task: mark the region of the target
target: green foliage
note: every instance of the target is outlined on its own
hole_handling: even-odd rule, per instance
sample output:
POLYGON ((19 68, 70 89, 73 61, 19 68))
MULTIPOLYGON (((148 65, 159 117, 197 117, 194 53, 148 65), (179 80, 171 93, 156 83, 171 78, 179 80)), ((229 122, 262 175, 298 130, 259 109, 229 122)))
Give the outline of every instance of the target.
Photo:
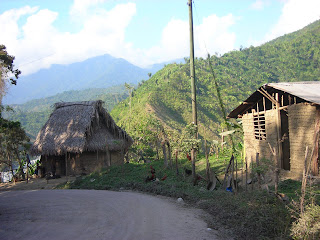
MULTIPOLYGON (((5 82, 9 76, 10 83, 16 85, 16 81, 21 73, 21 71, 17 69, 14 69, 14 65, 13 62, 15 58, 15 57, 8 54, 5 46, 4 45, 0 45, 0 97, 2 97, 2 91, 4 88, 5 82), (10 74, 13 74, 14 77, 10 77, 10 74)), ((0 103, 1 105, 1 100, 0 103)))
POLYGON ((310 204, 305 207, 305 210, 303 214, 301 214, 297 221, 293 223, 292 227, 291 228, 291 236, 295 239, 320 239, 320 206, 315 204, 310 204))
POLYGON ((12 169, 13 163, 18 162, 20 168, 19 174, 23 176, 22 166, 24 165, 23 158, 25 158, 26 152, 30 146, 28 137, 25 132, 21 127, 20 122, 7 120, 1 117, 1 110, 0 112, 0 165, 6 165, 12 169))
POLYGON ((272 160, 264 158, 263 158, 259 160, 259 164, 258 166, 256 162, 251 162, 251 164, 250 168, 251 168, 253 173, 263 174, 263 175, 267 173, 267 171, 272 170, 273 170, 274 164, 274 162, 272 160))

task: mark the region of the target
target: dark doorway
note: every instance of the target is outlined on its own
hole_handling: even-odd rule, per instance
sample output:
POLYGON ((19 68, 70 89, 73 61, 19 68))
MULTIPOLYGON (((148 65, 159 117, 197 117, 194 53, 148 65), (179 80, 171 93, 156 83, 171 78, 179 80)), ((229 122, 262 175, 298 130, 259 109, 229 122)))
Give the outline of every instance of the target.
POLYGON ((66 175, 66 170, 65 159, 65 155, 61 155, 63 156, 58 156, 55 158, 56 172, 57 175, 64 176, 66 175))
POLYGON ((281 117, 281 128, 282 146, 282 168, 285 170, 290 170, 290 151, 289 132, 288 119, 288 115, 287 111, 283 110, 280 111, 281 117))

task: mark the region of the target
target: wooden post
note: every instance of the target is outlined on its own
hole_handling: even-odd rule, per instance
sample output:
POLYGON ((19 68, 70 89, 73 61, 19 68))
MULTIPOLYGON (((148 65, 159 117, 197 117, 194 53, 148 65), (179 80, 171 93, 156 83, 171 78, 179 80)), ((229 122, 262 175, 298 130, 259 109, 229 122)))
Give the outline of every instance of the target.
POLYGON ((68 169, 67 166, 68 168, 67 160, 68 162, 67 151, 65 154, 65 159, 66 173, 66 179, 68 182, 68 169))
POLYGON ((292 100, 291 95, 288 95, 289 106, 290 105, 292 104, 292 100))
POLYGON ((261 176, 259 170, 259 165, 260 167, 259 160, 259 153, 256 153, 256 162, 258 171, 257 169, 258 186, 260 190, 261 188, 261 176))
POLYGON ((228 176, 229 170, 230 168, 234 158, 233 153, 231 157, 231 158, 225 172, 224 182, 223 180, 222 188, 225 188, 226 186, 227 174, 228 176))
POLYGON ((178 161, 178 150, 175 151, 175 156, 176 170, 176 175, 179 175, 178 161))
POLYGON ((205 138, 205 149, 206 165, 206 175, 208 183, 210 180, 210 173, 209 169, 210 171, 209 167, 210 168, 208 156, 207 145, 207 141, 205 138))
POLYGON ((236 171, 235 184, 235 189, 237 193, 238 187, 238 179, 237 181, 238 177, 237 172, 238 171, 237 160, 238 159, 235 160, 236 166, 236 171))
POLYGON ((191 151, 191 155, 192 167, 192 175, 193 179, 196 179, 196 175, 195 162, 195 148, 193 147, 191 151))
POLYGON ((98 163, 99 161, 99 156, 98 151, 99 151, 98 149, 96 153, 97 161, 98 163))
POLYGON ((245 189, 247 192, 247 187, 248 173, 247 158, 246 156, 245 158, 245 175, 246 173, 245 178, 245 189))
POLYGON ((170 167, 172 169, 173 164, 172 163, 171 148, 169 141, 167 141, 168 155, 170 167))
POLYGON ((29 173, 28 168, 29 170, 29 161, 27 159, 27 170, 26 168, 27 174, 27 182, 28 184, 29 173))
POLYGON ((280 106, 278 97, 278 93, 276 93, 276 111, 276 118, 277 136, 277 141, 278 151, 277 155, 278 159, 277 158, 278 164, 277 162, 278 167, 282 169, 283 168, 282 153, 282 146, 281 125, 281 119, 280 106))
POLYGON ((235 160, 234 162, 235 158, 233 158, 232 165, 232 179, 231 183, 232 189, 235 193, 236 191, 236 187, 235 184, 236 186, 234 179, 235 181, 234 174, 234 164, 235 160))
POLYGON ((308 170, 309 170, 307 166, 307 160, 308 150, 308 146, 306 146, 305 155, 304 164, 303 175, 301 188, 301 192, 300 207, 301 214, 305 213, 304 212, 304 206, 305 192, 307 180, 308 170))
MULTIPOLYGON (((191 92, 192 110, 192 114, 193 124, 197 126, 197 116, 196 95, 196 81, 195 76, 194 55, 194 44, 193 27, 193 23, 192 4, 192 0, 188 0, 189 12, 189 21, 190 41, 190 67, 191 87, 191 92)), ((195 165, 195 159, 196 151, 194 147, 193 146, 191 151, 192 169, 192 174, 194 179, 196 178, 195 165)), ((197 138, 198 134, 196 132, 195 134, 195 138, 197 138)))
POLYGON ((253 179, 254 175, 253 170, 253 158, 251 155, 251 188, 252 192, 254 188, 253 185, 253 179))

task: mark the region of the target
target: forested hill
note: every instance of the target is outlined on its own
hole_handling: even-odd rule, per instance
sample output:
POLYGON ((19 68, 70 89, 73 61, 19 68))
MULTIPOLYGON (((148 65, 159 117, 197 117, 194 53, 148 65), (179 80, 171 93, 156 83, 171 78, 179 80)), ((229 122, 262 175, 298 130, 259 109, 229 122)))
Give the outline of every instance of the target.
MULTIPOLYGON (((273 82, 320 81, 320 20, 299 31, 283 36, 258 47, 250 47, 227 53, 220 57, 211 56, 210 60, 216 75, 227 112, 229 112, 245 99, 262 84, 273 82)), ((181 129, 191 122, 190 73, 188 61, 184 64, 170 64, 159 71, 135 91, 131 100, 129 98, 115 107, 111 113, 116 121, 134 136, 147 132, 148 126, 156 119, 160 120, 163 126, 173 129, 181 129)), ((217 133, 222 130, 221 123, 222 119, 213 79, 207 59, 195 59, 196 70, 198 117, 200 134, 211 138, 217 138, 217 133)))

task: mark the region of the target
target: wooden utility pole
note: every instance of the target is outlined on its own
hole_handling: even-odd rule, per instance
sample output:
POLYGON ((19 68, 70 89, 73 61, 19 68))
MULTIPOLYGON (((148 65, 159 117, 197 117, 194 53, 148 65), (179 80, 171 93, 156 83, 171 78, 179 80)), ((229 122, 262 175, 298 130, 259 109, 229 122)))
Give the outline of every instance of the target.
MULTIPOLYGON (((191 86, 191 90, 192 110, 192 116, 193 124, 197 126, 197 117, 196 96, 196 88, 195 77, 194 56, 194 46, 193 29, 193 25, 192 4, 192 0, 188 0, 189 12, 189 21, 190 41, 190 68, 191 86)), ((192 166, 192 173, 194 179, 196 177, 195 166, 195 149, 193 145, 191 154, 192 166)), ((198 135, 197 131, 195 134, 195 138, 197 139, 198 135)))

